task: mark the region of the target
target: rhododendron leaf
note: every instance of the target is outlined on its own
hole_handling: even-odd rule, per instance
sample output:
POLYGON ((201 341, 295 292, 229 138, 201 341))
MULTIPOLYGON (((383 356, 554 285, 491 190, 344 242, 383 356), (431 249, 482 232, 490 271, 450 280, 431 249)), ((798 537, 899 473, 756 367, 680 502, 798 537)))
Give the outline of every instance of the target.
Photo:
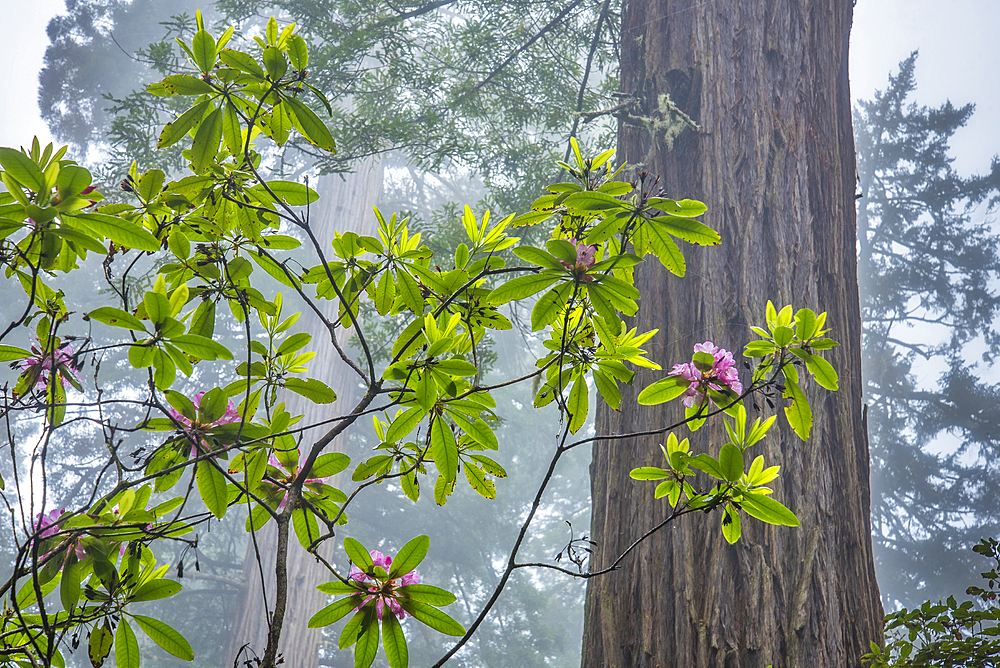
POLYGON ((436 606, 444 606, 449 605, 457 600, 454 594, 444 589, 432 585, 422 584, 414 584, 401 586, 397 590, 401 597, 408 598, 412 600, 436 606))
POLYGON ((176 143, 185 137, 190 131, 197 124, 203 119, 211 101, 206 100, 193 106, 176 119, 165 125, 159 137, 157 148, 166 148, 176 143))
POLYGON ((110 653, 113 642, 113 634, 107 622, 103 626, 99 627, 95 625, 91 631, 88 643, 88 657, 95 668, 101 667, 110 653))
POLYGON ((572 243, 566 240, 560 239, 546 240, 546 249, 559 260, 571 264, 575 264, 578 258, 578 254, 577 247, 572 243))
POLYGON ((680 396, 686 392, 691 383, 678 376, 668 376, 649 385, 640 392, 637 398, 637 402, 641 405, 655 405, 667 402, 680 396))
POLYGON ((343 453, 326 453, 318 457, 309 473, 309 478, 323 478, 337 474, 346 469, 349 465, 351 460, 349 456, 343 453))
POLYGON ((225 414, 228 404, 228 398, 221 388, 213 388, 205 393, 200 400, 198 408, 198 419, 200 423, 206 425, 217 421, 225 414))
POLYGON ((828 390, 835 391, 838 389, 838 376, 833 366, 826 360, 816 355, 810 355, 806 363, 807 368, 813 376, 818 384, 828 390))
MULTIPOLYGON (((369 605, 364 608, 363 612, 364 616, 355 642, 354 663, 355 668, 369 668, 373 662, 378 651, 379 637, 379 627, 377 615, 374 605, 369 605)), ((386 610, 382 616, 392 616, 391 612, 386 610)))
POLYGON ((538 300, 532 310, 531 317, 531 325, 532 331, 537 331, 546 327, 557 318, 559 313, 565 305, 574 284, 566 282, 550 290, 538 300))
POLYGON ((745 512, 758 519, 770 524, 788 526, 799 526, 799 521, 793 512, 771 497, 761 493, 750 492, 743 495, 740 505, 745 512))
POLYGON ((803 441, 807 439, 811 430, 813 420, 811 408, 805 395, 797 383, 786 374, 786 389, 783 396, 792 399, 792 404, 784 409, 785 414, 792 429, 803 441))
POLYGON ((344 540, 344 549, 352 563, 364 572, 370 572, 374 565, 371 557, 369 553, 360 542, 355 539, 347 536, 344 540))
POLYGON ((496 491, 495 484, 490 480, 486 478, 483 470, 478 466, 469 461, 465 461, 463 469, 467 480, 472 488, 483 497, 491 500, 496 498, 496 491))
POLYGON ((416 568, 425 558, 429 548, 430 540, 428 536, 424 535, 420 535, 407 542, 399 551, 393 560, 388 576, 393 579, 407 574, 416 568))
MULTIPOLYGON (((550 252, 545 251, 541 249, 529 246, 521 246, 514 249, 513 254, 524 261, 549 269, 561 271, 565 271, 565 268, 557 257, 550 252)), ((576 252, 574 247, 572 258, 566 261, 574 262, 576 258, 576 252)), ((567 245, 572 246, 572 245, 565 241, 567 245)))
POLYGON ((248 532, 260 530, 263 527, 271 520, 271 514, 267 508, 259 504, 254 506, 245 523, 245 530, 248 532))
POLYGON ((291 520, 296 535, 303 549, 307 549, 320 535, 316 517, 310 510, 303 508, 296 508, 292 513, 291 520))
POLYGON ((386 442, 391 443, 400 441, 407 435, 422 421, 423 417, 427 414, 426 410, 419 406, 407 410, 393 420, 386 432, 386 442))
POLYGON ((719 460, 719 469, 725 480, 731 483, 737 482, 743 474, 744 466, 744 462, 742 453, 739 448, 731 443, 724 443, 720 451, 719 460))
POLYGON ((409 599, 400 599, 400 603, 404 610, 409 613, 417 620, 444 634, 454 636, 461 636, 465 634, 464 627, 447 614, 430 605, 409 599))
POLYGON ((122 618, 115 633, 115 659, 117 668, 138 668, 140 664, 140 654, 138 641, 134 632, 126 619, 122 618))
POLYGON ((630 471, 630 478, 637 480, 660 480, 668 478, 672 476, 672 472, 658 467, 638 467, 630 471))
POLYGON ((197 461, 195 477, 199 493, 207 509, 215 516, 221 519, 226 513, 228 497, 226 487, 226 480, 222 473, 208 460, 197 461))
POLYGON ((181 584, 173 580, 158 578, 146 582, 137 587, 131 594, 128 599, 132 602, 136 602, 156 600, 170 597, 182 590, 181 584))
POLYGON ((570 415, 569 426, 570 432, 576 434, 584 424, 586 420, 589 409, 589 389, 585 377, 581 376, 574 382, 573 387, 570 392, 566 406, 570 415))
POLYGON ((488 295, 484 301, 489 304, 498 306, 511 301, 517 301, 525 299, 547 288, 559 279, 559 276, 551 273, 539 273, 518 277, 499 286, 488 295))
POLYGON ((343 582, 339 580, 335 580, 322 583, 316 587, 321 592, 332 595, 351 595, 358 594, 363 590, 356 581, 343 582))
POLYGON ((5 345, 0 345, 0 362, 4 362, 23 359, 32 355, 30 351, 13 346, 5 345))
POLYGON ((686 272, 686 261, 681 251, 671 236, 667 227, 661 223, 653 220, 648 220, 641 227, 637 236, 641 236, 648 246, 644 253, 653 252, 658 258, 663 266, 673 274, 682 278, 686 272))
POLYGON ((320 380, 313 378, 286 378, 284 382, 285 388, 308 399, 314 403, 321 404, 326 404, 333 403, 337 397, 336 393, 328 386, 320 380))
POLYGON ((458 450, 454 435, 444 418, 438 417, 432 422, 430 438, 430 451, 437 469, 441 476, 445 478, 446 482, 455 482, 458 466, 458 450))
POLYGON ((778 325, 772 330, 772 334, 775 345, 782 348, 788 346, 791 342, 794 336, 794 332, 790 327, 783 325, 778 325))
POLYGON ((622 209, 628 206, 627 202, 620 200, 605 193, 593 191, 582 191, 584 192, 573 193, 567 196, 563 202, 567 207, 571 207, 580 211, 605 211, 617 209, 622 209))
POLYGON ((729 544, 733 544, 737 542, 741 535, 741 520, 739 512, 730 504, 726 504, 723 510, 722 519, 722 525, 723 535, 729 544))
MULTIPOLYGON (((337 601, 323 608, 312 616, 308 622, 308 628, 314 628, 325 627, 338 621, 356 609, 361 604, 364 599, 361 595, 353 595, 337 601)), ((337 594, 344 593, 339 591, 333 592, 325 592, 327 593, 337 594)), ((322 590, 322 584, 319 588, 322 590)))
POLYGON ((671 216, 662 216, 652 219, 662 226, 664 231, 675 237, 696 245, 707 246, 721 244, 721 238, 716 231, 700 222, 683 217, 671 216))
POLYGON ((183 660, 190 661, 194 659, 194 653, 189 643, 181 634, 162 621, 149 617, 133 614, 131 616, 146 635, 150 637, 159 647, 174 656, 183 660))
POLYGON ((688 464, 693 467, 703 471, 716 478, 722 480, 726 480, 726 473, 719 461, 706 453, 700 453, 700 454, 688 460, 688 464))
POLYGON ((81 591, 81 584, 83 572, 83 567, 79 565, 76 555, 72 550, 67 555, 60 582, 60 599, 64 608, 67 612, 71 612, 77 605, 81 591))
POLYGON ((434 495, 435 503, 438 505, 445 505, 447 498, 454 492, 455 484, 456 484, 454 480, 450 482, 445 479, 444 476, 439 476, 435 482, 434 495))
POLYGON ((816 315, 811 309, 803 308, 798 311, 795 315, 795 326, 796 334, 800 340, 805 341, 811 339, 819 328, 816 315))
POLYGON ((207 32, 203 30, 199 30, 194 36, 192 42, 191 51, 194 57, 195 63, 203 73, 207 73, 214 67, 216 58, 216 46, 214 38, 207 32))
POLYGON ((223 122, 222 109, 216 108, 202 121, 196 133, 191 149, 191 169, 197 174, 204 172, 217 154, 222 136, 223 122))
POLYGON ((311 143, 332 153, 336 151, 334 140, 330 131, 320 118, 308 107, 297 99, 289 97, 284 99, 283 103, 296 129, 311 143))
POLYGON ((394 614, 385 613, 382 620, 382 642, 390 668, 408 668, 408 651, 405 638, 400 625, 394 614))

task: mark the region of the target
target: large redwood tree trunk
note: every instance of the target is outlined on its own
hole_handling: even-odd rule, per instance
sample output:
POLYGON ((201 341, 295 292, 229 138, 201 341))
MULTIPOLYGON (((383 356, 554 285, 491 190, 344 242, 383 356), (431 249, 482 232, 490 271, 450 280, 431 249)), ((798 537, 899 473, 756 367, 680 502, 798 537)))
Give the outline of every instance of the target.
MULTIPOLYGON (((621 90, 635 102, 620 118, 619 158, 658 174, 670 196, 700 199, 709 206, 704 220, 722 234, 723 246, 689 250, 687 276, 679 280, 646 263, 638 276, 643 298, 637 324, 641 330, 661 329, 647 347, 664 366, 689 360, 695 343, 707 340, 739 352, 750 336, 748 324, 762 324, 766 300, 829 312, 827 325, 842 345, 825 355, 840 372, 840 391, 832 395, 807 382, 816 421, 809 442, 798 441, 784 421, 752 453, 782 467, 774 496, 799 515, 800 528, 772 527, 744 518, 742 541, 730 547, 721 535, 719 514, 686 516, 646 542, 617 572, 588 582, 583 661, 584 668, 684 667, 839 668, 858 666, 871 641, 881 641, 882 611, 874 575, 870 535, 869 454, 862 420, 860 360, 860 319, 856 276, 855 163, 848 78, 848 41, 852 15, 852 0, 637 0, 626 3, 622 19, 621 90), (682 110, 700 129, 680 118, 682 110)), ((662 464, 661 437, 597 443, 592 466, 594 570, 608 566, 635 538, 667 516, 667 501, 653 499, 654 485, 629 480, 630 468, 662 464)), ((621 433, 669 424, 682 415, 677 402, 644 410, 626 399, 620 414, 603 406, 597 417, 597 433, 621 433)), ((724 437, 720 425, 691 434, 693 446, 716 455, 724 437)), ((637 376, 631 396, 662 373, 645 373, 637 376)))
MULTIPOLYGON (((263 655, 267 640, 269 615, 273 609, 275 593, 276 524, 272 521, 256 534, 260 560, 252 542, 248 543, 243 572, 243 587, 239 593, 228 648, 230 662, 247 646, 240 656, 239 666, 250 657, 263 655), (265 593, 269 608, 265 610, 265 593)), ((367 160, 343 179, 339 176, 323 177, 316 188, 321 197, 311 215, 311 223, 328 259, 332 253, 330 242, 336 232, 353 231, 363 234, 374 234, 376 227, 372 207, 379 204, 383 193, 384 164, 380 161, 367 160)), ((301 548, 293 533, 289 541, 287 603, 278 651, 288 668, 317 668, 322 630, 308 628, 308 619, 327 603, 327 596, 316 590, 316 585, 331 579, 329 572, 311 555, 301 548)), ((330 342, 327 328, 288 290, 284 290, 285 316, 298 309, 303 312, 296 327, 308 329, 314 338, 308 349, 318 353, 309 364, 310 375, 324 381, 337 393, 338 399, 333 405, 315 404, 291 392, 286 392, 283 399, 292 415, 303 414, 302 425, 312 424, 349 411, 361 397, 356 373, 343 362, 330 342)), ((309 431, 303 439, 302 450, 306 450, 323 432, 323 428, 309 431)), ((334 301, 322 301, 319 305, 330 319, 336 318, 334 301)), ((320 551, 328 561, 332 559, 335 546, 332 540, 321 545, 320 551)), ((327 451, 343 450, 339 437, 327 451)), ((347 335, 342 335, 341 346, 346 347, 347 335)))

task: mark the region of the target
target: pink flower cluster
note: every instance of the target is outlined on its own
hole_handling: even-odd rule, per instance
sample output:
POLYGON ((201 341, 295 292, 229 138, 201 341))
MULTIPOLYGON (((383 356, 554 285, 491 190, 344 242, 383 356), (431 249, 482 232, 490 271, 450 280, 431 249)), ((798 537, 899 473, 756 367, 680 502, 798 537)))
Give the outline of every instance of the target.
POLYGON ((561 260, 561 264, 585 282, 591 282, 595 279, 586 273, 595 263, 596 246, 587 244, 583 242, 579 242, 576 238, 572 238, 569 242, 575 245, 577 257, 574 265, 561 260))
MULTIPOLYGON (((385 607, 388 606, 392 614, 399 620, 403 620, 407 615, 397 599, 396 587, 419 584, 419 576, 414 570, 398 578, 398 582, 394 579, 382 579, 374 577, 360 570, 357 566, 353 564, 349 579, 358 582, 372 584, 367 589, 370 595, 358 606, 358 610, 374 599, 376 612, 378 619, 382 619, 385 607)), ((383 569, 388 573, 393 559, 384 555, 379 551, 373 549, 370 553, 375 566, 383 569)))
MULTIPOLYGON (((293 470, 289 471, 283 466, 274 454, 269 455, 269 464, 277 469, 282 473, 286 473, 285 477, 275 480, 274 490, 284 490, 284 495, 276 510, 280 511, 284 509, 286 505, 288 497, 287 487, 292 484, 299 472, 297 468, 293 470)), ((321 484, 327 482, 327 478, 305 479, 304 484, 321 484)))
MULTIPOLYGON (((75 372, 77 368, 73 359, 76 350, 67 344, 61 346, 53 351, 42 351, 40 343, 32 346, 31 351, 35 356, 22 359, 18 365, 25 372, 38 368, 38 376, 36 382, 36 388, 41 389, 45 387, 51 374, 53 367, 62 373, 71 375, 75 381, 80 382, 75 372)), ((60 384, 65 386, 65 380, 60 374, 59 379, 60 384)))
POLYGON ((36 516, 33 528, 38 534, 38 538, 44 539, 56 534, 60 529, 58 522, 62 515, 65 514, 65 509, 53 510, 46 514, 40 513, 36 516))
POLYGON ((684 395, 683 403, 685 407, 690 408, 703 405, 706 399, 707 387, 720 392, 726 387, 737 394, 742 394, 743 389, 732 353, 716 346, 710 340, 694 346, 694 352, 705 352, 713 355, 714 363, 710 370, 703 372, 692 362, 674 365, 668 375, 679 376, 690 384, 684 395))
MULTIPOLYGON (((184 430, 192 441, 191 456, 197 456, 198 452, 196 444, 200 444, 206 451, 211 449, 208 441, 205 436, 211 428, 222 425, 237 422, 241 419, 236 406, 228 400, 226 412, 219 418, 211 423, 203 424, 199 422, 190 420, 172 407, 168 413, 178 422, 187 426, 184 430)), ((196 410, 200 408, 200 403, 206 392, 196 393, 192 402, 196 410)))

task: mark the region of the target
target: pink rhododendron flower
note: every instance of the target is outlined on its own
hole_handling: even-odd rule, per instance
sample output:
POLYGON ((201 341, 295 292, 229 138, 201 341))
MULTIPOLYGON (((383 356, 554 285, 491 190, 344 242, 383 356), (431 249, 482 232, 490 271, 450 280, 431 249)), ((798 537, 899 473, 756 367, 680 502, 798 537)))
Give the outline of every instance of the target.
MULTIPOLYGON (((381 621, 386 605, 398 620, 403 620, 407 615, 398 601, 396 588, 419 583, 419 576, 415 570, 395 579, 381 578, 374 577, 360 570, 356 565, 352 565, 352 569, 348 579, 361 583, 371 583, 367 590, 371 594, 358 606, 358 610, 374 599, 377 617, 381 621)), ((370 552, 375 567, 379 567, 388 572, 393 559, 376 550, 370 552)))
POLYGON ((591 282, 595 279, 586 273, 595 263, 596 246, 587 244, 583 242, 579 242, 575 237, 569 241, 576 246, 576 252, 577 256, 574 265, 561 260, 562 265, 571 271, 585 282, 591 282))
MULTIPOLYGON (((192 421, 175 409, 171 408, 169 414, 178 422, 186 426, 184 430, 192 442, 191 456, 198 456, 196 444, 200 444, 206 451, 212 449, 206 437, 207 432, 214 427, 240 421, 241 417, 232 401, 227 401, 227 409, 223 415, 211 423, 203 424, 197 421, 192 421)), ((191 401, 196 409, 200 409, 200 403, 206 392, 198 392, 191 401)))
POLYGON ((692 362, 674 365, 668 375, 679 376, 684 380, 691 383, 684 395, 683 405, 688 408, 703 405, 706 399, 707 387, 720 392, 726 388, 738 394, 743 393, 743 387, 738 375, 735 361, 731 352, 715 346, 710 340, 694 346, 694 352, 705 352, 713 355, 714 363, 710 370, 703 372, 692 362))
POLYGON ((65 512, 65 509, 57 509, 45 514, 39 513, 36 517, 33 528, 37 532, 40 539, 44 539, 56 534, 59 530, 58 521, 65 512))
MULTIPOLYGON (((274 481, 280 484, 280 488, 285 490, 284 496, 278 506, 277 510, 281 511, 285 508, 288 497, 287 487, 295 480, 299 472, 298 468, 288 471, 281 463, 273 453, 269 457, 269 464, 277 469, 282 473, 287 475, 274 481)), ((329 478, 313 478, 304 480, 304 484, 326 483, 329 478)), ((279 489, 278 484, 274 488, 279 489)))
POLYGON ((30 370, 36 370, 38 374, 35 385, 38 390, 46 386, 53 368, 58 370, 57 375, 61 385, 65 386, 65 379, 62 374, 70 375, 78 384, 79 380, 76 374, 78 368, 74 361, 75 349, 67 344, 62 345, 53 351, 46 351, 41 349, 41 343, 32 346, 31 351, 35 356, 22 359, 18 364, 19 368, 26 372, 30 370))

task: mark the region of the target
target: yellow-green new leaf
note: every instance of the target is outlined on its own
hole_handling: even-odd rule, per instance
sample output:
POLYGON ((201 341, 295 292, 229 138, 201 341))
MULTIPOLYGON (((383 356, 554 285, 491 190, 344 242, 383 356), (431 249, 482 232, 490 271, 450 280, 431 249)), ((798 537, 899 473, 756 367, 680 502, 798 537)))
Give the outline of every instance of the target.
POLYGON ((804 393, 797 383, 792 382, 786 375, 786 389, 783 396, 792 399, 792 404, 784 409, 785 414, 792 429, 803 441, 807 440, 811 429, 813 420, 811 408, 804 393))

